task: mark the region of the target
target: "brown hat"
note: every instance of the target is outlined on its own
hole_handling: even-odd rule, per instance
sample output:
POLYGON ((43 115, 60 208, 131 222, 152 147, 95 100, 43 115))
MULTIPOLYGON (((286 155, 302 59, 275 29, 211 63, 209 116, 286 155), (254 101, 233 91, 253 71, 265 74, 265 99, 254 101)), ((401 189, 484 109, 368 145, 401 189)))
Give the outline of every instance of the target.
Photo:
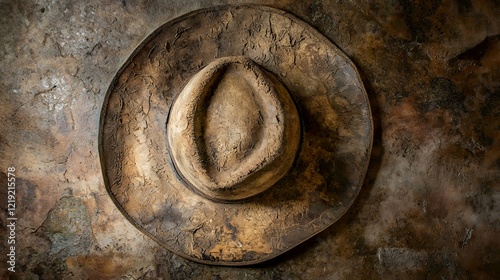
POLYGON ((357 196, 365 175, 371 150, 373 128, 368 98, 354 65, 339 49, 310 26, 283 11, 261 6, 219 6, 190 13, 161 26, 141 44, 118 72, 107 93, 101 115, 99 147, 106 188, 119 209, 137 228, 174 253, 201 263, 225 265, 248 265, 268 260, 296 246, 334 223, 345 213, 357 196))

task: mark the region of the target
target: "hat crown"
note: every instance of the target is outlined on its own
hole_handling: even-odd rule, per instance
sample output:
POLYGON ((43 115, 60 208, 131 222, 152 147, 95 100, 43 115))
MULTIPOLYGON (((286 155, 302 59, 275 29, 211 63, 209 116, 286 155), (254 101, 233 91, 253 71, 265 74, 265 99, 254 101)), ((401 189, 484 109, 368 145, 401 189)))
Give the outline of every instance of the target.
POLYGON ((289 171, 297 153, 300 140, 300 123, 298 114, 294 104, 286 89, 273 75, 245 57, 224 57, 216 60, 194 75, 173 103, 167 123, 167 135, 171 159, 178 173, 189 187, 205 196, 215 200, 232 201, 247 198, 262 192, 274 184, 289 171))

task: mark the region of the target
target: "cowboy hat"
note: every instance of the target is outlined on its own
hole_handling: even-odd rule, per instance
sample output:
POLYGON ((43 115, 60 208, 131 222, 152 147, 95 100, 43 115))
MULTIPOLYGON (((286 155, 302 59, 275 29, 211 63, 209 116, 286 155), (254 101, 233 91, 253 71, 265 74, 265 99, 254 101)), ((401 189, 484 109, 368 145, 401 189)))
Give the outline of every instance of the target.
POLYGON ((355 66, 337 47, 308 25, 288 13, 268 7, 245 6, 221 6, 192 12, 163 25, 145 39, 120 69, 111 83, 104 101, 100 121, 99 150, 106 189, 116 205, 132 224, 173 253, 201 263, 224 265, 248 265, 268 260, 294 247, 333 224, 348 210, 359 192, 366 172, 371 151, 373 127, 368 99, 355 66))

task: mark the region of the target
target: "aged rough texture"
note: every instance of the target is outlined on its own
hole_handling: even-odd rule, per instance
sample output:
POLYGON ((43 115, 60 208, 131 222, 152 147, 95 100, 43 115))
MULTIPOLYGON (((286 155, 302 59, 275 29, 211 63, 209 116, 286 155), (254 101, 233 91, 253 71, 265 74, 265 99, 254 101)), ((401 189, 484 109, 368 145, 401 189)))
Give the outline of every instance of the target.
MULTIPOLYGON (((267 260, 294 247, 337 221, 353 203, 363 182, 369 160, 373 134, 373 127, 368 98, 356 69, 342 52, 309 26, 283 11, 262 6, 244 6, 238 5, 199 10, 168 23, 157 30, 137 51, 123 67, 110 87, 105 100, 101 117, 100 152, 106 186, 118 207, 140 229, 171 250, 188 258, 205 263, 230 265, 253 264, 267 260), (219 186, 211 182, 210 166, 222 169, 212 158, 223 157, 224 150, 212 147, 208 151, 213 157, 199 155, 206 141, 213 141, 204 129, 212 124, 221 125, 220 120, 202 116, 205 107, 209 114, 218 100, 209 100, 210 90, 196 90, 213 87, 207 84, 227 85, 226 72, 217 77, 209 73, 224 66, 239 67, 238 75, 260 75, 259 79, 239 77, 238 83, 245 79, 261 84, 258 95, 269 95, 258 105, 265 127, 260 136, 252 142, 257 148, 244 158, 245 164, 233 163, 235 170, 215 171, 228 178, 219 186), (281 85, 278 76, 284 86, 273 97, 269 88, 274 78, 273 88, 281 85), (231 185, 241 181, 248 173, 251 184, 231 185), (274 104, 285 101, 285 96, 288 100, 287 107, 274 104), (240 199, 238 203, 227 203, 229 198, 240 199), (270 160, 281 152, 279 158, 270 160), (210 125, 201 125, 202 120, 210 125), (255 189, 265 187, 267 191, 255 189), (208 32, 205 26, 212 26, 208 32), (295 114, 289 114, 292 107, 295 114)), ((234 116, 229 116, 232 131, 239 125, 234 116)), ((224 130, 212 131, 222 138, 224 130)), ((229 146, 231 139, 222 144, 229 146)), ((232 100, 225 96, 224 102, 232 100)))
POLYGON ((300 119, 295 105, 288 91, 280 82, 248 58, 241 56, 233 56, 216 59, 194 76, 176 97, 165 120, 168 151, 178 174, 184 177, 184 181, 211 199, 239 200, 253 196, 269 188, 289 172, 297 155, 300 139, 300 119))
MULTIPOLYGON (((104 188, 97 151, 97 132, 100 110, 107 87, 120 66, 145 36, 167 21, 198 8, 211 6, 221 1, 2 1, 0 12, 0 37, 3 43, 0 52, 0 152, 1 180, 4 185, 7 166, 16 166, 18 179, 18 278, 151 279, 300 279, 304 277, 330 279, 498 279, 500 262, 498 190, 500 179, 500 35, 500 14, 498 2, 493 0, 463 1, 356 1, 244 1, 280 8, 299 17, 320 31, 348 55, 360 71, 371 102, 376 129, 374 147, 365 184, 353 206, 341 220, 313 239, 280 257, 264 264, 243 269, 200 265, 171 254, 133 227, 115 207, 104 188), (53 220, 58 218, 75 224, 60 227, 58 236, 53 220), (51 244, 59 237, 66 238, 67 243, 51 244), (75 248, 68 248, 69 242, 76 242, 75 248)), ((4 263, 5 242, 1 241, 2 254, 0 260, 4 263)), ((1 231, 5 231, 5 218, 3 213, 1 231)), ((5 190, 2 186, 0 193, 4 202, 5 190)))

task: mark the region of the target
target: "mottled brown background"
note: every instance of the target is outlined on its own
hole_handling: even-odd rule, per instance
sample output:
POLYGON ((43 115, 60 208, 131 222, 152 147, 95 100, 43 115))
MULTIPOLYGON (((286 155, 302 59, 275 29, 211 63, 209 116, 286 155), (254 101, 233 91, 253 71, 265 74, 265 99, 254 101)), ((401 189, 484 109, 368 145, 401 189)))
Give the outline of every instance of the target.
MULTIPOLYGON (((286 10, 312 25, 331 40, 351 58, 359 69, 370 97, 376 130, 373 152, 367 177, 360 195, 349 212, 336 224, 292 251, 265 264, 244 268, 215 267, 197 264, 173 255, 142 234, 125 220, 110 200, 104 188, 97 149, 97 137, 99 114, 106 89, 115 73, 143 38, 164 22, 198 8, 211 6, 221 1, 168 1, 154 0, 132 1, 13 1, 3 0, 0 7, 0 121, 1 208, 5 208, 6 168, 15 165, 18 182, 17 273, 10 276, 25 279, 73 278, 78 279, 302 279, 427 279, 493 279, 499 277, 500 269, 500 194, 500 3, 494 0, 426 1, 383 0, 349 1, 251 1, 286 10)), ((1 238, 1 268, 5 265, 6 239, 1 238)), ((1 213, 2 236, 5 236, 5 214, 1 213)))

